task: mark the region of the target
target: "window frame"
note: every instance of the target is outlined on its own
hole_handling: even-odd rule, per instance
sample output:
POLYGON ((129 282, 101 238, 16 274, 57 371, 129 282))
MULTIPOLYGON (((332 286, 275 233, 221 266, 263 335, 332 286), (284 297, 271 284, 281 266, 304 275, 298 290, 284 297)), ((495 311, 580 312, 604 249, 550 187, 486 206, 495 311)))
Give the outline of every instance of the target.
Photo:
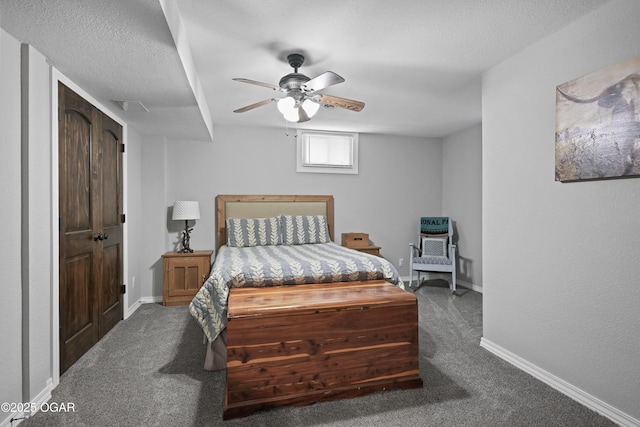
POLYGON ((358 174, 359 166, 358 167, 359 147, 359 134, 355 132, 346 132, 324 131, 297 129, 296 134, 296 171, 303 173, 322 173, 345 174, 358 174), (337 136, 341 138, 346 137, 350 139, 351 147, 350 152, 351 160, 351 164, 345 165, 309 164, 304 162, 308 151, 310 138, 315 135, 325 137, 337 136))

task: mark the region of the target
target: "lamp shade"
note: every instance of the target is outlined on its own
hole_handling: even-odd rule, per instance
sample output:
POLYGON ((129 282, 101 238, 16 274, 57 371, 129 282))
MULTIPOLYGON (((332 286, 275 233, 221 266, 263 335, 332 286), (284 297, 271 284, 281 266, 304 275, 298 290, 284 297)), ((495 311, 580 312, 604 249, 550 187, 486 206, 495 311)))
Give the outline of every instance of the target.
POLYGON ((196 201, 175 201, 173 207, 173 211, 172 220, 193 220, 200 219, 199 203, 196 201))

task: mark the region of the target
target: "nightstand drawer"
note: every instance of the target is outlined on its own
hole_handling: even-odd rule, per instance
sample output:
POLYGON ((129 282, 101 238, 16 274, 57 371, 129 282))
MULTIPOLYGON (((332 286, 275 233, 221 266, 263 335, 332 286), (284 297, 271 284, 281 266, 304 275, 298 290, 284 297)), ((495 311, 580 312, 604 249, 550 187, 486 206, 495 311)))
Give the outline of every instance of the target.
POLYGON ((380 251, 381 247, 377 246, 366 246, 364 247, 354 247, 353 249, 363 252, 378 256, 380 256, 380 251))

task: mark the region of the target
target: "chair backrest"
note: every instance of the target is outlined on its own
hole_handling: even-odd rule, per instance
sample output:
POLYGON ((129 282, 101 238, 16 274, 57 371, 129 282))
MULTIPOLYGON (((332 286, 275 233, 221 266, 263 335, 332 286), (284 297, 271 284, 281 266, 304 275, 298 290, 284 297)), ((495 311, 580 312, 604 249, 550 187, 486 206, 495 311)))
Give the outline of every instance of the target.
POLYGON ((451 242, 453 238, 453 227, 452 222, 449 217, 421 217, 419 229, 419 243, 421 256, 426 257, 448 257, 448 246, 451 242))
POLYGON ((450 224, 449 217, 421 217, 420 224, 420 233, 423 234, 434 235, 438 235, 447 234, 452 235, 452 225, 450 224))

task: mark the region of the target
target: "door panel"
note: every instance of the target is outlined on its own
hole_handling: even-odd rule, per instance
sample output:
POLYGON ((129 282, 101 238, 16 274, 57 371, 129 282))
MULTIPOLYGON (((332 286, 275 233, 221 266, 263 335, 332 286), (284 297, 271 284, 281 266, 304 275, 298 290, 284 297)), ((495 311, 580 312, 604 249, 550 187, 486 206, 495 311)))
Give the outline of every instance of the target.
POLYGON ((60 142, 64 143, 61 152, 65 157, 60 157, 60 161, 65 163, 60 168, 60 177, 66 188, 65 194, 61 196, 65 202, 61 207, 62 218, 65 222, 67 232, 82 231, 89 231, 93 228, 91 219, 91 184, 90 186, 92 160, 91 155, 91 131, 90 112, 85 109, 79 111, 70 106, 64 112, 65 138, 60 142))
MULTIPOLYGON (((88 286, 92 272, 93 259, 90 254, 67 259, 64 274, 66 279, 60 290, 61 300, 67 301, 65 309, 60 311, 64 318, 59 319, 65 326, 61 331, 61 349, 64 353, 64 361, 77 359, 93 345, 98 332, 98 324, 94 321, 95 317, 93 299, 92 288, 88 286)), ((63 364, 65 370, 69 367, 63 364)))
POLYGON ((109 330, 115 326, 122 317, 122 295, 120 291, 121 285, 120 275, 116 273, 120 268, 120 261, 121 257, 120 250, 120 245, 116 244, 108 247, 103 250, 103 285, 100 298, 100 322, 101 328, 100 333, 103 337, 109 330))
POLYGON ((101 146, 102 176, 102 191, 103 227, 120 227, 120 214, 121 210, 120 201, 120 191, 117 191, 121 188, 120 177, 120 166, 119 161, 121 149, 120 135, 112 133, 120 127, 107 117, 103 117, 102 123, 103 127, 101 146))

